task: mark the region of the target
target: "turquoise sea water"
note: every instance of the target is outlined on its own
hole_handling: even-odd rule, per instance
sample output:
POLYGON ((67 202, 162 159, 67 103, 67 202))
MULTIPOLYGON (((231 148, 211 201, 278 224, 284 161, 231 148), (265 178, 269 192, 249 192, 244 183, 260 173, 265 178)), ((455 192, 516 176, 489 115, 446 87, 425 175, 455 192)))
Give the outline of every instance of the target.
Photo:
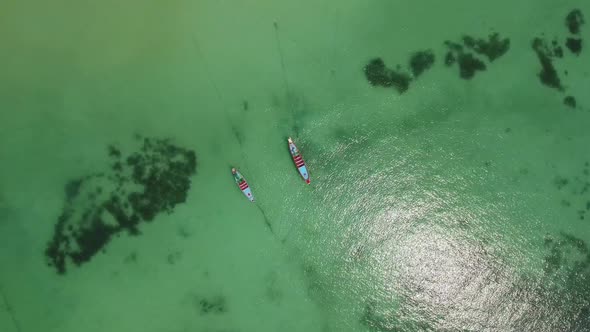
POLYGON ((583 15, 590 13, 590 5, 580 1, 450 1, 441 3, 398 1, 166 1, 41 2, 7 0, 0 14, 2 48, 0 86, 0 331, 210 331, 590 331, 590 101, 587 96, 588 77, 587 24, 581 24, 578 33, 568 31, 565 18, 576 8, 583 15), (413 77, 408 59, 420 51, 434 55, 434 64, 409 82, 407 91, 370 84, 363 70, 373 59, 381 58, 388 76, 393 71, 413 77), (294 137, 311 171, 311 185, 306 185, 296 172, 286 145, 286 136, 294 137), (483 54, 495 47, 469 47, 464 35, 487 41, 495 33, 510 46, 492 61, 483 54), (257 203, 248 202, 232 181, 230 167, 238 167, 253 189, 257 203), (467 69, 486 67, 462 78, 459 64, 446 65, 449 53, 467 69), (57 255, 46 254, 52 243, 67 261, 60 272, 57 255), (575 99, 575 108, 563 102, 569 95, 575 99), (191 168, 190 153, 196 154, 196 167, 191 168), (581 52, 574 51, 576 40, 582 40, 581 52), (84 257, 84 248, 99 248, 84 257))

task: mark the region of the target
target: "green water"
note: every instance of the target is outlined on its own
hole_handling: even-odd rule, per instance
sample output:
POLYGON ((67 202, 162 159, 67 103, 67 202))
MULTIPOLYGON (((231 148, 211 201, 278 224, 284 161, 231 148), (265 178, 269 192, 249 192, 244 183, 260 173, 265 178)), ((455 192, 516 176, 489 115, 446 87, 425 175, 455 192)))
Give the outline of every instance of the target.
MULTIPOLYGON (((589 53, 584 49, 576 57, 564 45, 569 34, 564 19, 574 7, 589 16, 590 6, 582 1, 448 1, 440 4, 381 1, 155 1, 4 1, 0 15, 0 276, 0 331, 210 331, 590 331, 590 213, 590 130, 590 101, 587 97, 589 53), (64 187, 74 179, 111 171, 108 145, 116 145, 127 155, 137 149, 137 137, 166 138, 197 155, 197 164, 185 202, 139 226, 139 237, 123 232, 78 268, 70 262, 64 275, 47 265, 46 248, 66 203, 64 187), (445 40, 459 42, 464 34, 484 38, 494 31, 511 40, 508 52, 468 80, 459 78, 459 68, 444 66, 445 40), (362 68, 372 59, 380 56, 389 68, 406 64, 413 51, 432 49, 436 62, 401 94, 390 88, 369 85, 362 68), (565 91, 543 86, 537 75, 542 67, 530 43, 543 35, 549 42, 556 37, 565 54, 552 59, 565 91), (311 184, 306 186, 297 173, 287 149, 286 136, 294 137, 310 169, 311 184), (251 185, 257 203, 248 202, 234 183, 229 169, 236 165, 251 185), (575 109, 562 103, 568 94, 577 98, 575 109)), ((589 27, 582 25, 578 38, 589 36, 589 27)))

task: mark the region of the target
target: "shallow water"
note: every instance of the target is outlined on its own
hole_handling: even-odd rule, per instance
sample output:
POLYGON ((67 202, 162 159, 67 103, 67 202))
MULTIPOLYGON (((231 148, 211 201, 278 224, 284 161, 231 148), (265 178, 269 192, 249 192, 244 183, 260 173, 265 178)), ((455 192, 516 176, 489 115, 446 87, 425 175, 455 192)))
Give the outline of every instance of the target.
POLYGON ((590 331, 590 160, 589 149, 590 102, 585 93, 588 82, 588 53, 583 47, 578 56, 566 46, 568 38, 584 40, 590 31, 584 23, 577 34, 568 31, 566 16, 574 9, 590 14, 590 6, 578 1, 474 2, 456 0, 434 5, 384 1, 363 2, 181 1, 105 1, 95 4, 64 1, 48 4, 34 0, 6 3, 0 19, 0 37, 3 43, 0 85, 0 331, 107 331, 590 331), (411 78, 410 56, 429 49, 435 63, 409 82, 381 80, 387 87, 370 84, 362 69, 375 58, 381 58, 386 73, 411 78), (466 45, 463 35, 487 41, 493 32, 510 45, 493 60, 466 45), (288 136, 294 137, 310 169, 312 183, 307 187, 295 171, 285 143, 288 136), (230 166, 237 166, 252 187, 257 203, 250 204, 231 181, 230 166), (56 242, 67 262, 61 273, 45 248, 56 242), (465 66, 445 65, 449 53, 465 66), (196 154, 196 168, 190 166, 189 150, 196 154), (563 102, 568 95, 575 98, 575 108, 563 102))

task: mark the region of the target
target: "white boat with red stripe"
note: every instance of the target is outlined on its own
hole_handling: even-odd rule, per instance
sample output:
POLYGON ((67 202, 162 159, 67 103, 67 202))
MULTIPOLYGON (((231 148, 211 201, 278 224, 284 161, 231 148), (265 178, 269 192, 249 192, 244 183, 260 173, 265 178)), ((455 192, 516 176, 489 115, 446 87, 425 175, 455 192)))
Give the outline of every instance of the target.
POLYGON ((246 180, 236 168, 232 168, 232 174, 236 183, 245 196, 252 202, 254 202, 254 197, 250 188, 246 180))
POLYGON ((292 139, 289 136, 288 141, 289 150, 292 156, 293 161, 304 181, 308 184, 310 184, 310 178, 309 173, 304 160, 298 149, 292 139))

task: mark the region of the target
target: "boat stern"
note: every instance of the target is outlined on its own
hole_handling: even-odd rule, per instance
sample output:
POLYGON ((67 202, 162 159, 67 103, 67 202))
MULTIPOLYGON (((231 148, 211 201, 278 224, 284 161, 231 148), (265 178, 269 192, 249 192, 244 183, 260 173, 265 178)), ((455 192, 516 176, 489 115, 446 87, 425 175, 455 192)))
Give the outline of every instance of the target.
POLYGON ((302 166, 298 168, 300 174, 305 181, 305 182, 309 184, 310 183, 310 179, 309 174, 307 170, 306 166, 302 166))
POLYGON ((247 198, 252 202, 254 202, 255 199, 253 194, 252 193, 251 189, 248 187, 242 190, 242 191, 247 198))

